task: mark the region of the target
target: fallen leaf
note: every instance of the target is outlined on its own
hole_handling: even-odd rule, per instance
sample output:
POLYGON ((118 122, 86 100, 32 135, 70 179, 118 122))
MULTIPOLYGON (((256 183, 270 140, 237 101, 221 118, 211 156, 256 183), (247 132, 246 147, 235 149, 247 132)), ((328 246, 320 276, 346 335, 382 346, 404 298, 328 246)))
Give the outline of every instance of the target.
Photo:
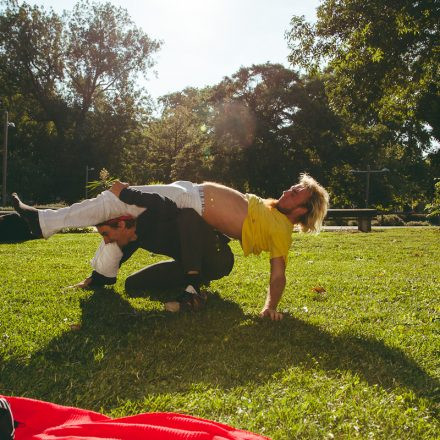
POLYGON ((315 286, 317 287, 313 287, 312 290, 317 293, 322 293, 320 294, 326 293, 325 287, 324 289, 322 286, 315 286))

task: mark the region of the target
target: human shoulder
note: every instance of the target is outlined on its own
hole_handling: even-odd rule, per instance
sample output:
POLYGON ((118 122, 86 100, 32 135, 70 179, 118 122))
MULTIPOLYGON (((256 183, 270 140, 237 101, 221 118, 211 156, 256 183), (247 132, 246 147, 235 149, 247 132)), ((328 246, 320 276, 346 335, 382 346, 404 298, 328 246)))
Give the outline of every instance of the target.
POLYGON ((254 194, 250 193, 245 193, 244 196, 248 203, 252 203, 256 205, 263 205, 264 203, 264 199, 254 194))

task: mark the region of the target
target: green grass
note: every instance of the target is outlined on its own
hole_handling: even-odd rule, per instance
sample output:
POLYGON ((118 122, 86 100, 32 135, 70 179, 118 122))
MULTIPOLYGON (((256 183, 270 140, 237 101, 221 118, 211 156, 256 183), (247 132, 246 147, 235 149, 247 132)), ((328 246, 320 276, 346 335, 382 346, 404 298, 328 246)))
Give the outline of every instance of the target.
POLYGON ((265 297, 269 264, 266 256, 243 258, 237 244, 233 245, 237 263, 230 277, 211 283, 208 307, 198 314, 175 315, 164 312, 159 297, 131 298, 125 293, 123 282, 127 275, 158 259, 141 250, 124 265, 117 285, 94 292, 64 289, 89 275, 88 263, 99 241, 97 234, 68 234, 26 243, 0 246, 1 299, 0 304, 0 393, 30 397, 100 411, 114 417, 151 411, 175 411, 216 420, 278 439, 375 439, 439 439, 440 349, 440 230, 435 228, 418 229, 394 229, 369 233, 327 232, 317 236, 295 234, 288 265, 288 284, 279 308, 288 314, 282 322, 271 322, 257 318, 265 297), (312 290, 316 287, 325 288, 323 294, 312 290))

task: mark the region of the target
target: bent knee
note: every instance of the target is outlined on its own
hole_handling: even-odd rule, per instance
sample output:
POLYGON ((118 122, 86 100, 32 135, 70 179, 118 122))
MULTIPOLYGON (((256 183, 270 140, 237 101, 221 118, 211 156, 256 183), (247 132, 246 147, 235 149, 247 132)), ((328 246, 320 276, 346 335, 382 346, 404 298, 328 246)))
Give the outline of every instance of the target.
POLYGON ((133 297, 138 296, 140 296, 142 292, 143 291, 149 288, 147 280, 141 279, 134 274, 130 276, 125 280, 125 290, 128 295, 133 297))
POLYGON ((224 274, 221 276, 224 276, 229 275, 233 268, 234 264, 234 255, 232 251, 228 245, 227 247, 228 251, 226 253, 226 259, 225 257, 226 263, 224 267, 224 274))
POLYGON ((212 265, 208 271, 204 274, 206 278, 209 278, 209 280, 214 280, 222 278, 230 274, 234 265, 234 255, 228 245, 226 250, 225 249, 219 257, 215 264, 212 265))

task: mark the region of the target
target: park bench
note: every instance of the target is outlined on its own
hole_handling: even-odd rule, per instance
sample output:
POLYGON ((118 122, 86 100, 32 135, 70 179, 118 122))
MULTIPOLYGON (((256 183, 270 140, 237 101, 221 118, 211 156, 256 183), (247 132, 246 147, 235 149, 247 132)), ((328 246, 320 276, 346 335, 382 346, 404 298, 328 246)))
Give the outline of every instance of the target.
POLYGON ((351 219, 353 218, 357 220, 358 230, 364 232, 371 232, 371 220, 377 216, 377 209, 329 209, 326 216, 326 219, 351 219))

